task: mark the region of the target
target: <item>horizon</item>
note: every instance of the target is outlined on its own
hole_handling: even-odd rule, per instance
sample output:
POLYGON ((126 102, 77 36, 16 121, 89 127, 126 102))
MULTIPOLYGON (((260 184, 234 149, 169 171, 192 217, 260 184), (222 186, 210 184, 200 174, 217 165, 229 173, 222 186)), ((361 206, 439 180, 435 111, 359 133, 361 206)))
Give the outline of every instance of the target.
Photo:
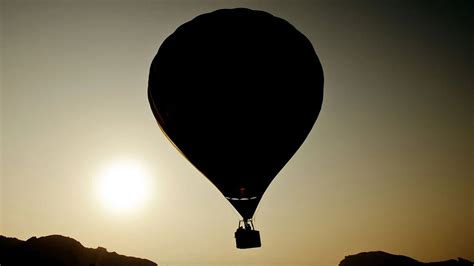
POLYGON ((176 266, 181 265, 337 265, 345 256, 375 250, 411 257, 421 262, 440 261, 460 257, 473 261, 474 232, 473 127, 472 113, 474 56, 472 50, 473 4, 468 1, 433 1, 429 6, 423 1, 298 1, 230 1, 224 4, 213 1, 79 1, 52 0, 39 3, 32 0, 2 0, 0 4, 0 98, 1 102, 0 127, 0 235, 22 239, 57 234, 74 238, 87 248, 104 247, 119 254, 147 259, 162 265, 176 266), (249 250, 236 250, 234 236, 240 216, 222 195, 168 140, 155 121, 147 97, 149 67, 161 44, 177 27, 199 15, 219 9, 242 7, 264 11, 286 20, 310 40, 323 66, 324 78, 324 99, 319 117, 302 146, 274 179, 263 196, 255 215, 256 229, 260 231, 263 247, 249 250), (110 176, 119 177, 124 183, 110 182, 110 176))

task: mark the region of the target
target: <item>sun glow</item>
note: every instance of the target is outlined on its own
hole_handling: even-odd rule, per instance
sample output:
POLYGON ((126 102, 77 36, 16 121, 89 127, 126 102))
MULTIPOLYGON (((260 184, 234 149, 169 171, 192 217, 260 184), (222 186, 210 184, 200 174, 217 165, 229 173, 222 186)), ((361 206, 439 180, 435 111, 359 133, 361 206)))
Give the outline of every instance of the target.
POLYGON ((104 205, 108 210, 121 213, 131 211, 137 209, 143 205, 148 196, 149 178, 143 168, 137 162, 129 161, 118 161, 107 166, 100 176, 98 191, 98 195, 104 205))

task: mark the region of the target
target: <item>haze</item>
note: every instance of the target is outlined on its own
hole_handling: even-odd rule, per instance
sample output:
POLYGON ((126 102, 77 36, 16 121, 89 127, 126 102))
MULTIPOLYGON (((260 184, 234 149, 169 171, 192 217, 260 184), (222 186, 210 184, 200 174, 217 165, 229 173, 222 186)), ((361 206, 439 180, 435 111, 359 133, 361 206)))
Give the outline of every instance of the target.
POLYGON ((0 234, 25 239, 34 236, 60 234, 72 237, 89 247, 103 246, 118 253, 150 259, 161 265, 336 265, 347 255, 370 250, 379 250, 409 256, 421 261, 434 261, 460 257, 473 260, 474 232, 473 128, 472 111, 473 87, 473 6, 471 1, 117 1, 2 0, 0 5, 1 25, 1 147, 0 234), (262 249, 236 250, 233 235, 240 217, 215 187, 176 151, 159 129, 149 107, 146 92, 149 66, 163 40, 180 25, 200 14, 224 7, 245 7, 264 10, 287 20, 310 39, 322 63, 325 75, 325 97, 318 121, 302 147, 275 179, 263 197, 256 215, 256 226, 262 237, 262 249), (141 162, 151 179, 148 198, 140 208, 122 215, 111 214, 96 195, 104 166, 125 159, 141 162))

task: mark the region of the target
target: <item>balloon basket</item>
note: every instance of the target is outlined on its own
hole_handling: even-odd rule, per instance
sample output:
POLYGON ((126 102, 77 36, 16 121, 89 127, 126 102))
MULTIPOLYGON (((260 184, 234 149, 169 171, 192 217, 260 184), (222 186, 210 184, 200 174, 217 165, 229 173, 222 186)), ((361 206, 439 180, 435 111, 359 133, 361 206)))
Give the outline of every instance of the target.
MULTIPOLYGON (((236 245, 237 249, 244 249, 261 247, 261 241, 259 231, 253 229, 253 225, 252 223, 252 227, 248 226, 242 227, 239 224, 239 227, 235 233, 236 245)), ((249 225, 251 224, 246 224, 249 225)))
POLYGON ((238 229, 235 233, 236 243, 236 247, 240 249, 254 248, 261 247, 261 243, 259 231, 250 229, 238 229))

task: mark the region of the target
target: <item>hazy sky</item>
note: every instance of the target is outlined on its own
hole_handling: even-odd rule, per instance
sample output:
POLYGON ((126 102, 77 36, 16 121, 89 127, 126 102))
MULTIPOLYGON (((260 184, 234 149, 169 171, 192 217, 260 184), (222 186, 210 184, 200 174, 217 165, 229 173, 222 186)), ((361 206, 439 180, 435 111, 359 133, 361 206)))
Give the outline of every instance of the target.
POLYGON ((364 251, 377 250, 406 255, 422 261, 433 261, 461 257, 474 260, 474 209, 473 72, 473 1, 145 1, 1 0, 1 184, 0 234, 26 239, 32 236, 60 234, 72 237, 89 247, 103 246, 119 253, 150 259, 162 265, 336 265, 347 255, 364 251), (157 126, 146 98, 148 68, 162 41, 180 25, 200 14, 224 7, 245 7, 264 10, 289 21, 310 39, 322 63, 325 75, 325 96, 320 117, 305 143, 269 187, 257 211, 256 224, 262 235, 262 249, 236 250, 233 235, 240 216, 211 183, 177 152, 157 126), (97 195, 101 174, 107 166, 126 158, 140 163, 150 177, 149 196, 141 208, 122 213, 110 212, 97 195))

